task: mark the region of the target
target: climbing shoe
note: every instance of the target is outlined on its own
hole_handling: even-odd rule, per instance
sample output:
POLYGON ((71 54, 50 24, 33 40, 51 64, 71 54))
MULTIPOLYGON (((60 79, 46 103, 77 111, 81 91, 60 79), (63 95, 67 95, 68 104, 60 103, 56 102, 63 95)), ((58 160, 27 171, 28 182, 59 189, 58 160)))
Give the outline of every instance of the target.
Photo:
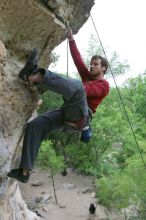
POLYGON ((37 48, 34 48, 30 53, 26 63, 22 70, 20 71, 18 77, 19 75, 19 78, 25 81, 29 81, 28 80, 29 75, 34 74, 38 71, 38 61, 39 53, 37 48))
POLYGON ((28 171, 27 175, 23 175, 22 173, 22 169, 20 168, 18 169, 13 169, 6 175, 9 177, 14 178, 23 183, 27 183, 29 179, 30 175, 28 171))

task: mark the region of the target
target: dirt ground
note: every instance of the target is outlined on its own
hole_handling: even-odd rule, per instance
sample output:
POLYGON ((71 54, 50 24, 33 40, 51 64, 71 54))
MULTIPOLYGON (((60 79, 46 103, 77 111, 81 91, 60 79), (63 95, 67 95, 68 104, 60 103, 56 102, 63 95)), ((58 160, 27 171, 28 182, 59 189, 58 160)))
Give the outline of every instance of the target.
POLYGON ((27 203, 30 209, 36 212, 40 215, 40 219, 51 220, 109 220, 107 219, 114 220, 122 220, 122 218, 116 217, 108 218, 106 214, 105 209, 99 205, 97 205, 95 215, 91 215, 89 212, 89 207, 91 203, 96 205, 96 201, 95 196, 93 184, 93 178, 76 174, 74 171, 68 170, 68 173, 65 177, 59 174, 54 177, 55 183, 56 192, 58 204, 56 204, 54 195, 52 181, 49 172, 36 169, 33 174, 32 174, 28 183, 24 184, 19 183, 22 193, 23 198, 27 203), (33 184, 38 183, 39 186, 33 186, 33 184))

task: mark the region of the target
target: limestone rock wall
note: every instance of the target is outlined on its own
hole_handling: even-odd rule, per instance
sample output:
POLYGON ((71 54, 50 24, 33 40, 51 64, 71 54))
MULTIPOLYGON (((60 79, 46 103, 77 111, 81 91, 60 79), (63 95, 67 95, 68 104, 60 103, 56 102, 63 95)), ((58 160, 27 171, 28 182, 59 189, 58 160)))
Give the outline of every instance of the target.
POLYGON ((3 220, 11 219, 14 220, 39 220, 40 218, 33 212, 28 209, 26 204, 22 198, 20 190, 18 185, 15 181, 9 188, 5 196, 5 200, 3 201, 2 199, 0 202, 0 219, 3 220))
MULTIPOLYGON (((94 3, 94 0, 49 0, 1 0, 0 3, 0 202, 0 210, 4 210, 0 215, 0 220, 17 219, 15 213, 18 208, 16 201, 12 209, 11 202, 5 202, 9 201, 17 195, 17 187, 12 187, 13 193, 8 194, 11 184, 6 176, 7 172, 9 171, 15 157, 16 148, 24 126, 27 120, 35 108, 38 98, 38 93, 34 88, 30 88, 27 84, 18 79, 18 73, 23 66, 30 51, 33 47, 37 47, 40 51, 40 64, 47 68, 51 61, 51 53, 54 48, 66 38, 64 30, 64 21, 68 21, 75 34, 85 22, 94 3), (5 215, 7 208, 9 211, 9 215, 5 215), (13 216, 11 218, 7 216, 13 216)), ((24 219, 29 220, 28 215, 24 219)), ((37 219, 33 217, 29 219, 37 219)))

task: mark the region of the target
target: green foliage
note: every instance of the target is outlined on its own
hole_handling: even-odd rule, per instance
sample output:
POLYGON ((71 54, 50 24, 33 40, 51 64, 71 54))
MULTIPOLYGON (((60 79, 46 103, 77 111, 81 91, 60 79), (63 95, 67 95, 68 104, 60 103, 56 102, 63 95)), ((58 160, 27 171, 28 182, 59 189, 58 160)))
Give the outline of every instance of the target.
POLYGON ((43 142, 42 143, 38 157, 38 161, 40 162, 41 167, 44 167, 42 168, 47 169, 49 166, 53 171, 53 173, 55 173, 59 171, 64 168, 63 158, 61 156, 57 156, 54 149, 53 148, 51 141, 48 140, 43 142))
MULTIPOLYGON (((125 60, 121 61, 118 54, 116 53, 118 52, 113 52, 109 60, 109 63, 112 70, 112 72, 114 75, 115 76, 119 75, 124 74, 129 70, 129 63, 128 65, 127 60, 125 60)), ((110 72, 111 71, 107 72, 110 73, 110 72)))
POLYGON ((58 108, 63 104, 63 100, 61 95, 55 93, 50 91, 46 91, 48 92, 43 93, 42 98, 43 102, 38 111, 39 113, 40 114, 45 112, 49 110, 57 109, 58 108))
POLYGON ((129 176, 131 176, 136 186, 135 193, 139 199, 146 200, 146 171, 146 155, 143 155, 144 162, 142 159, 139 154, 137 154, 127 160, 127 164, 128 164, 126 171, 127 172, 129 176))
POLYGON ((121 210, 121 209, 129 206, 130 205, 136 204, 138 200, 137 199, 136 195, 134 193, 136 186, 133 181, 131 177, 125 173, 121 172, 115 174, 111 177, 104 177, 96 181, 97 187, 100 190, 98 191, 97 192, 97 196, 98 196, 100 200, 100 204, 101 204, 109 208, 110 209, 117 209, 121 210))
MULTIPOLYGON (((146 198, 146 173, 145 171, 146 167, 143 162, 139 154, 137 154, 127 160, 127 166, 124 171, 116 173, 112 176, 108 177, 104 177, 96 181, 97 189, 98 187, 97 195, 100 199, 100 204, 104 205, 110 209, 117 209, 121 210, 122 208, 126 208, 130 206, 130 205, 134 206, 135 205, 138 215, 139 219, 145 219, 140 217, 145 217, 146 219, 146 210, 145 206, 146 198), (136 205, 139 204, 138 206, 136 205)), ((145 164, 146 164, 146 154, 144 157, 145 164)))

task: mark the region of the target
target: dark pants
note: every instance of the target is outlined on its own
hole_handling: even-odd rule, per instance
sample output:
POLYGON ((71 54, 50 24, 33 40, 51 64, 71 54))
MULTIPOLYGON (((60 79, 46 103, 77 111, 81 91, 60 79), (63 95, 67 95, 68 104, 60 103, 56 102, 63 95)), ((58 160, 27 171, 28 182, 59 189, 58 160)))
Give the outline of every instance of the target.
POLYGON ((45 69, 45 75, 43 81, 37 86, 42 87, 46 87, 50 90, 62 95, 64 99, 64 104, 59 110, 49 111, 36 118, 27 124, 27 125, 24 137, 22 153, 20 167, 26 169, 32 169, 35 160, 41 143, 48 134, 53 131, 65 131, 70 132, 75 130, 70 126, 68 126, 66 122, 68 121, 72 122, 81 120, 83 117, 88 118, 88 107, 85 92, 81 81, 72 79, 65 79, 57 74, 49 71, 45 69))

